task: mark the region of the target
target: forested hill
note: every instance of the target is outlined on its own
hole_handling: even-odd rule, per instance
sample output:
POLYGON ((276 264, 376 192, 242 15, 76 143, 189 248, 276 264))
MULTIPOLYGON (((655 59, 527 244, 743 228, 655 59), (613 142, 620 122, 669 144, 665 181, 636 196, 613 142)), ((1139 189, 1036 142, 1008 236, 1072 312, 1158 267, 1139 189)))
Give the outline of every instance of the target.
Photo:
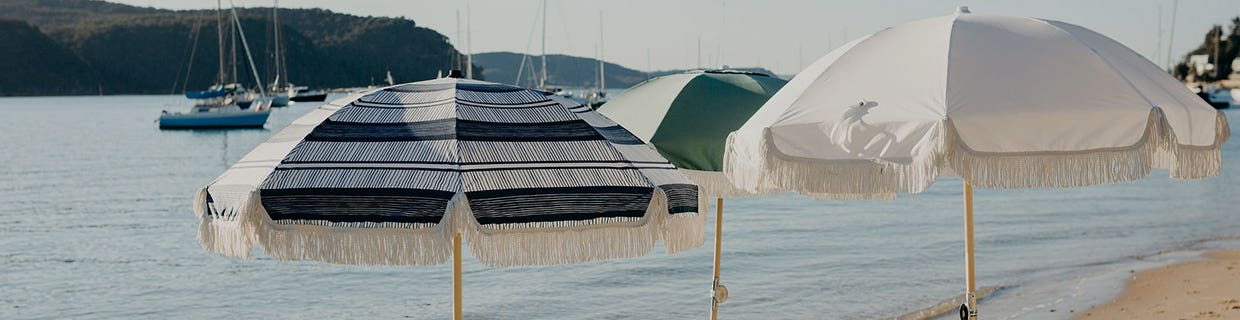
MULTIPOLYGON (((474 65, 486 68, 483 74, 490 81, 512 84, 528 87, 535 87, 540 70, 541 56, 534 55, 526 56, 520 53, 505 52, 490 52, 473 55, 474 65), (520 83, 516 83, 519 72, 521 76, 520 83), (522 57, 526 59, 522 67, 522 57)), ((563 55, 547 55, 548 85, 575 88, 585 88, 598 86, 598 59, 563 55)), ((685 72, 692 69, 645 71, 634 70, 608 61, 605 65, 606 86, 613 89, 621 89, 631 87, 649 78, 685 72)), ((774 75, 771 71, 758 67, 728 69, 774 75)))
MULTIPOLYGON (((178 11, 139 7, 89 0, 0 0, 0 65, 0 95, 131 94, 164 94, 206 88, 217 78, 219 51, 215 10, 178 11)), ((444 35, 403 18, 363 17, 316 9, 280 9, 280 20, 289 76, 293 83, 315 87, 346 87, 367 85, 381 81, 389 69, 397 82, 406 82, 433 78, 441 71, 452 69, 461 57, 444 35)), ((271 8, 250 8, 237 10, 261 77, 268 83, 272 80, 273 53, 271 8)), ((238 51, 238 78, 249 84, 252 77, 244 65, 244 54, 238 51)))
MULTIPOLYGON (((486 69, 482 74, 490 81, 533 87, 537 86, 537 72, 541 72, 541 56, 535 55, 525 56, 521 53, 507 52, 487 52, 473 55, 474 66, 481 66, 486 69), (527 59, 522 67, 523 56, 527 59), (520 83, 516 82, 520 72, 520 83)), ((547 59, 547 85, 566 87, 597 87, 599 66, 597 59, 555 54, 548 54, 547 59)), ((605 66, 606 85, 611 88, 626 88, 647 79, 645 72, 634 70, 608 61, 605 66)))

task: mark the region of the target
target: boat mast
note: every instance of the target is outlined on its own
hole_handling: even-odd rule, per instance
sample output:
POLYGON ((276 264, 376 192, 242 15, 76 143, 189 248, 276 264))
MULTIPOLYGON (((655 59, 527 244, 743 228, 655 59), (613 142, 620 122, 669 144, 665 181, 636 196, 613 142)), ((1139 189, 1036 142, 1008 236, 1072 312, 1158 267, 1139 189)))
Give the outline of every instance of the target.
POLYGON ((235 7, 230 0, 231 9, 233 21, 235 22, 237 34, 238 34, 242 43, 246 56, 248 62, 249 62, 253 77, 256 82, 260 96, 265 96, 266 91, 263 86, 261 79, 258 74, 251 55, 239 18, 235 7))
MULTIPOLYGON (((281 78, 282 78, 282 72, 286 72, 283 68, 283 62, 281 50, 280 27, 278 16, 278 0, 273 0, 273 20, 274 28, 275 74, 275 80, 272 85, 273 86, 272 90, 278 90, 281 78)), ((288 78, 284 77, 286 84, 288 78)))
POLYGON ((546 85, 547 76, 546 53, 546 37, 547 13, 547 1, 545 0, 543 2, 543 15, 542 28, 541 51, 541 60, 542 64, 541 69, 542 69, 541 76, 539 83, 539 89, 544 89, 546 85))
POLYGON ((219 53, 219 59, 218 80, 217 84, 223 85, 226 81, 225 66, 225 62, 224 53, 225 55, 224 31, 224 21, 222 15, 222 7, 221 0, 217 0, 217 30, 219 53))
POLYGON ((468 53, 466 61, 466 79, 473 79, 472 68, 472 16, 468 0, 466 3, 466 17, 467 19, 466 38, 467 36, 466 45, 468 53))
POLYGON ((603 25, 603 13, 601 10, 599 13, 600 34, 599 41, 600 42, 599 47, 599 91, 600 95, 606 88, 605 86, 604 63, 604 48, 603 25))
MULTIPOLYGON (((456 36, 453 42, 454 48, 459 49, 463 48, 462 28, 460 16, 460 11, 461 10, 457 9, 456 14, 456 36)), ((464 69, 461 58, 454 51, 454 53, 451 59, 454 65, 452 69, 459 70, 464 69)))
POLYGON ((229 31, 230 53, 230 62, 232 70, 229 75, 231 83, 239 83, 238 78, 237 59, 236 55, 237 43, 237 31, 235 25, 230 24, 229 31))
POLYGON ((1219 55, 1220 51, 1219 47, 1221 43, 1222 31, 1222 25, 1215 29, 1217 30, 1213 35, 1215 42, 1213 56, 1214 54, 1214 65, 1212 71, 1213 76, 1217 82, 1219 75, 1219 71, 1221 68, 1221 63, 1219 55))
POLYGON ((1173 76, 1175 76, 1175 65, 1172 65, 1172 60, 1174 43, 1176 20, 1177 13, 1179 0, 1173 1, 1173 6, 1171 16, 1169 35, 1168 43, 1167 48, 1167 54, 1166 58, 1168 71, 1172 73, 1173 76))

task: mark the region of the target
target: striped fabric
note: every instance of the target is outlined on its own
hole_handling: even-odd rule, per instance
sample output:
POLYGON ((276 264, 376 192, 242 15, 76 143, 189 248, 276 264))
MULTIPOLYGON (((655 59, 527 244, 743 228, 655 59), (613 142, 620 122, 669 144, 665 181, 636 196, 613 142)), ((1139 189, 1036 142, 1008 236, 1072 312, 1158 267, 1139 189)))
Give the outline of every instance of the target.
MULTIPOLYGON (((550 227, 549 232, 578 231, 624 223, 635 228, 655 228, 659 222, 684 215, 699 216, 698 187, 631 133, 585 106, 553 95, 505 85, 458 79, 439 79, 384 88, 339 104, 338 110, 319 117, 320 121, 307 131, 304 124, 294 123, 299 140, 283 132, 277 135, 282 143, 297 142, 254 188, 266 217, 254 218, 274 224, 334 228, 442 228, 447 224, 475 232, 539 232, 539 228, 550 227), (468 208, 467 217, 448 219, 455 207, 468 208)), ((240 208, 218 208, 213 186, 207 189, 208 214, 226 221, 240 208)), ((287 259, 315 259, 341 262, 323 255, 324 247, 305 251, 285 247, 277 252, 294 252, 287 259)), ((499 265, 564 262, 551 255, 552 261, 534 261, 527 257, 512 257, 512 261, 489 261, 499 265)), ((653 238, 676 238, 675 231, 650 229, 653 238)), ((504 251, 507 244, 486 244, 490 251, 504 251)), ((611 257, 616 253, 596 253, 584 260, 611 257)), ((645 244, 629 245, 602 244, 598 246, 644 248, 645 244)), ((290 238, 254 236, 274 242, 290 238)), ((303 245, 317 243, 307 238, 297 241, 303 245)), ((575 244, 564 242, 551 250, 575 244)), ((366 259, 344 263, 370 263, 366 259)))

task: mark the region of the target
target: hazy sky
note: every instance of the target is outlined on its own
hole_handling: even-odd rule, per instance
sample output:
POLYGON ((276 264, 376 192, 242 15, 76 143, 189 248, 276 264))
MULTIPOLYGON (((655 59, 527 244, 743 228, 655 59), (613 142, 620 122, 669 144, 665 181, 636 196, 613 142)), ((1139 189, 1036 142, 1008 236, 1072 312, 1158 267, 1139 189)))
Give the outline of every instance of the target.
MULTIPOLYGON (((701 65, 762 66, 782 74, 792 74, 843 42, 887 27, 922 18, 951 14, 957 5, 968 5, 973 12, 1049 18, 1077 24, 1114 38, 1162 65, 1166 63, 1174 0, 1043 0, 1007 1, 883 0, 859 1, 763 0, 549 0, 547 32, 547 52, 594 57, 600 38, 599 16, 602 11, 605 59, 636 69, 673 69, 698 67, 698 38, 701 43, 701 65)), ((319 7, 354 15, 404 16, 457 40, 457 12, 462 26, 471 25, 473 40, 456 44, 463 51, 472 46, 473 52, 506 51, 538 53, 539 48, 538 17, 541 0, 415 0, 393 1, 367 0, 283 0, 282 7, 319 7)), ((1240 0, 1181 0, 1178 5, 1173 52, 1178 57, 1200 42, 1211 24, 1228 24, 1231 18, 1240 15, 1240 0)), ((173 9, 214 8, 215 0, 113 0, 122 3, 173 9)), ((239 7, 272 6, 271 0, 234 0, 239 7)))

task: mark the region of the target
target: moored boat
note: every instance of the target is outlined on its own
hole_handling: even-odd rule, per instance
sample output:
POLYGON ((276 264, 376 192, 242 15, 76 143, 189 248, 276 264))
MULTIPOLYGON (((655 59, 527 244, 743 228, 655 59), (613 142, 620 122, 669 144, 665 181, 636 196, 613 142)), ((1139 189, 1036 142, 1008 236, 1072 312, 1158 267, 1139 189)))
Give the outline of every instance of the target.
POLYGON ((239 128, 263 128, 271 111, 260 103, 254 110, 244 110, 234 104, 218 104, 213 103, 197 105, 188 113, 170 113, 166 111, 159 117, 159 128, 164 129, 216 129, 239 128))
POLYGON ((321 90, 307 91, 309 87, 296 87, 293 89, 297 90, 296 95, 292 96, 289 100, 296 102, 321 102, 326 100, 327 94, 326 92, 321 90))

